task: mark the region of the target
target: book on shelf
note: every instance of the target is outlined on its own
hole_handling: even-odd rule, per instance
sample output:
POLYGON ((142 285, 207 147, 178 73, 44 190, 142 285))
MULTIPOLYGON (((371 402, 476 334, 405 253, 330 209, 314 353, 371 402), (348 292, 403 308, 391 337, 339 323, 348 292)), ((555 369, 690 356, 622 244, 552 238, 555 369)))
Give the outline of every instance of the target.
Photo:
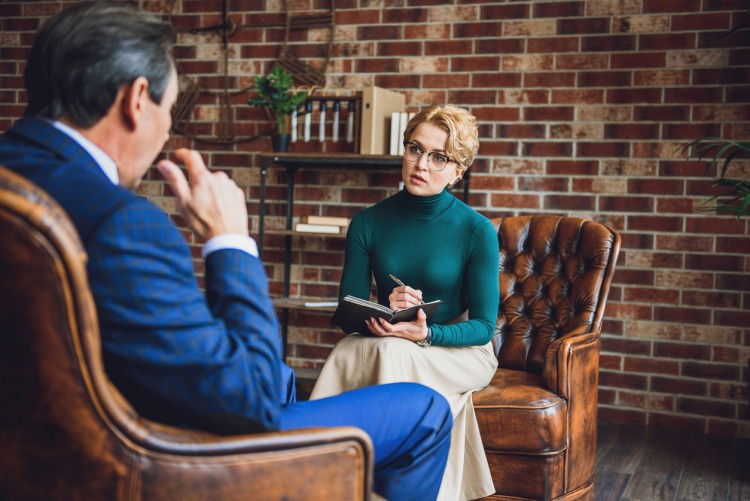
POLYGON ((306 216, 302 216, 300 219, 300 222, 305 224, 328 225, 333 225, 343 227, 347 227, 350 221, 349 218, 344 217, 328 216, 323 216, 310 215, 306 216))
POLYGON ((413 321, 417 319, 417 310, 422 309, 426 313, 428 323, 443 302, 438 300, 413 306, 405 309, 394 311, 387 307, 374 302, 347 295, 339 301, 336 309, 331 319, 331 323, 340 327, 347 335, 356 332, 365 334, 369 333, 364 320, 371 318, 382 318, 393 324, 404 321, 413 321))
POLYGON ((303 306, 310 308, 317 308, 336 307, 339 303, 336 301, 324 301, 305 301, 303 306))
POLYGON ((294 228, 297 232, 319 233, 334 234, 338 234, 342 233, 342 227, 337 225, 310 224, 308 223, 297 223, 294 228))
POLYGON ((374 86, 363 88, 362 95, 361 122, 359 149, 361 154, 383 155, 389 153, 390 137, 388 123, 392 113, 404 111, 405 107, 405 94, 374 86))

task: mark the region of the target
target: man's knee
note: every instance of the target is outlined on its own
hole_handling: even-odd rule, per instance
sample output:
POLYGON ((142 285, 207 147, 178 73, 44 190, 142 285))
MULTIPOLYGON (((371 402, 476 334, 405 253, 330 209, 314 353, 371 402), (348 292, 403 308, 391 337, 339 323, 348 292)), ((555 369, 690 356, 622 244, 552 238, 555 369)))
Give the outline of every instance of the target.
POLYGON ((392 384, 398 386, 398 391, 402 393, 401 397, 405 403, 407 401, 411 409, 422 414, 421 423, 432 427, 437 431, 443 430, 447 429, 449 431, 452 425, 452 416, 450 406, 448 402, 441 394, 434 390, 423 385, 416 383, 405 382, 392 384))

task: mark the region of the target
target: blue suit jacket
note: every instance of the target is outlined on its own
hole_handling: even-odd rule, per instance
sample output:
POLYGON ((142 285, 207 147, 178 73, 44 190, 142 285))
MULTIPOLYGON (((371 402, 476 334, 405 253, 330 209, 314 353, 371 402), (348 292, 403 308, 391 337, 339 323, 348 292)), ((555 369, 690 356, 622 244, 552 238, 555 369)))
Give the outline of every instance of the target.
POLYGON ((248 427, 261 430, 278 428, 285 382, 291 371, 282 361, 277 318, 268 295, 267 278, 260 259, 238 250, 220 250, 208 255, 205 265, 205 296, 197 285, 190 251, 178 229, 158 207, 139 196, 111 183, 85 149, 44 120, 25 117, 0 137, 0 164, 34 181, 60 203, 74 221, 89 256, 87 268, 100 323, 105 368, 112 381, 143 416, 163 422, 196 426, 226 432, 232 430, 228 423, 239 422, 239 428, 248 431, 248 427))

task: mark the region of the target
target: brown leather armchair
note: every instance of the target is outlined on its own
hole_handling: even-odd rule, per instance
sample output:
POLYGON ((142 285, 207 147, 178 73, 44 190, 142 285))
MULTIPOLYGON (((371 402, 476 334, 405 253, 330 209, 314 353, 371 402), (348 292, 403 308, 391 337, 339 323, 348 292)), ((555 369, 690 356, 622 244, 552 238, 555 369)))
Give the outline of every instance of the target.
POLYGON ((308 429, 293 432, 222 436, 162 425, 140 418, 108 380, 103 370, 97 318, 85 271, 86 253, 65 212, 39 188, 0 166, 0 330, 2 337, 0 372, 0 499, 130 500, 213 500, 254 499, 271 500, 370 499, 373 456, 370 438, 357 428, 308 429))
POLYGON ((539 215, 495 219, 500 249, 500 306, 493 342, 500 366, 490 385, 474 395, 474 404, 496 491, 490 499, 578 500, 594 498, 594 474, 597 426, 597 400, 600 339, 602 318, 621 243, 619 233, 601 224, 580 218, 539 215))

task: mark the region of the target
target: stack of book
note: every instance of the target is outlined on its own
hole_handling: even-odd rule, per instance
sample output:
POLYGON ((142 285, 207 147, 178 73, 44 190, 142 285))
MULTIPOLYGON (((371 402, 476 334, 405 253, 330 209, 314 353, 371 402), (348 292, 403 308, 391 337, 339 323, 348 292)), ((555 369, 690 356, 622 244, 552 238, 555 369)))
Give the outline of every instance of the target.
POLYGON ((349 223, 349 219, 345 217, 325 216, 317 216, 312 215, 308 216, 303 216, 295 226, 295 231, 302 232, 323 233, 334 234, 345 233, 347 227, 349 223))

